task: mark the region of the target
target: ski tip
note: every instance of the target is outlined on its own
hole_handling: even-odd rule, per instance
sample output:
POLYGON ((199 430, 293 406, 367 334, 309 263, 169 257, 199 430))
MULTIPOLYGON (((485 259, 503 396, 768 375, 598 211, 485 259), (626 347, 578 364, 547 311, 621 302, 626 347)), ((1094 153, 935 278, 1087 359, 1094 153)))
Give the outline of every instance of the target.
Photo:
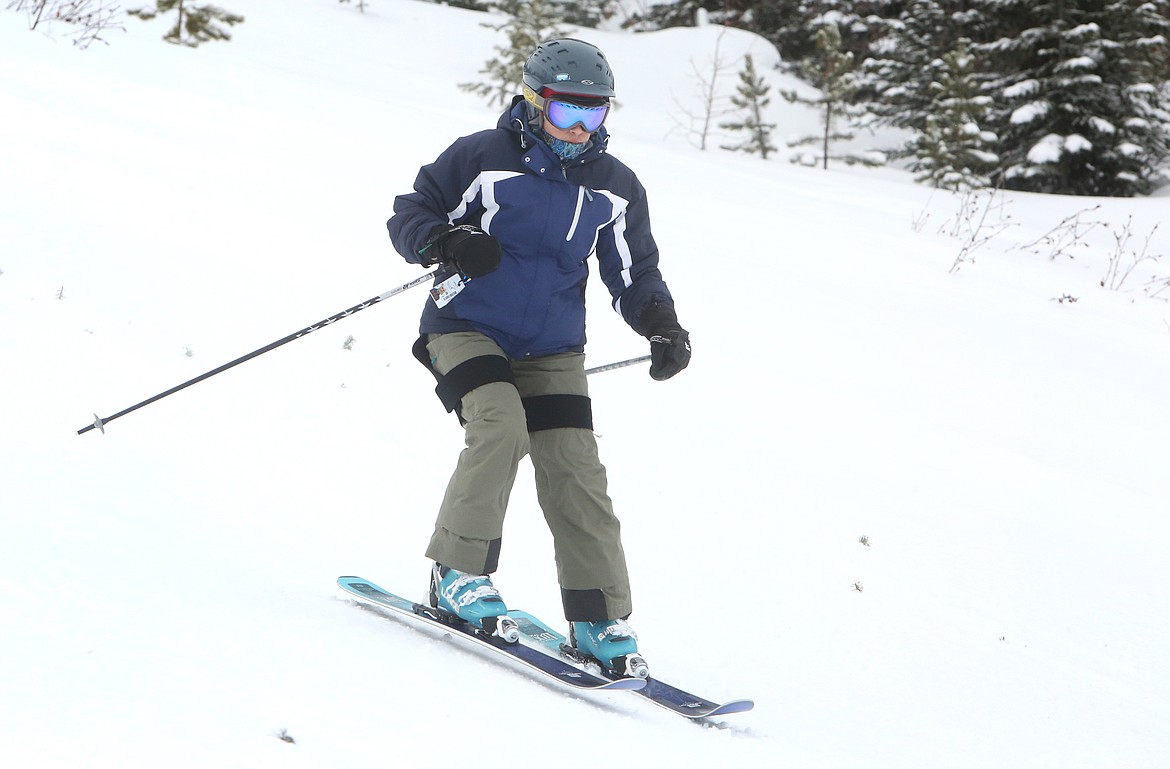
POLYGON ((739 700, 734 700, 721 704, 719 707, 707 714, 708 717, 746 712, 750 711, 754 709, 754 701, 749 699, 741 699, 739 700))
POLYGON ((337 584, 338 586, 351 592, 355 592, 355 587, 360 586, 365 586, 379 591, 382 590, 372 583, 365 579, 357 576, 341 576, 337 578, 337 584))

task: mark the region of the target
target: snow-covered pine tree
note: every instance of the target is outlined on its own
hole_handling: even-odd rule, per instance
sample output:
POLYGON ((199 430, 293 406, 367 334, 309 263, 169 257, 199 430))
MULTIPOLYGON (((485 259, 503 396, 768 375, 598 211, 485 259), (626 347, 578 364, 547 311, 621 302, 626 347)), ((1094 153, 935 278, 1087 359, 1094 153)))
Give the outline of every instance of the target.
POLYGON ((1110 149, 1120 160, 1115 182, 1121 195, 1146 194, 1170 178, 1170 0, 1113 0, 1106 4, 1105 15, 1115 26, 1114 38, 1119 45, 1110 67, 1119 73, 1118 95, 1122 106, 1115 118, 1116 130, 1110 149))
POLYGON ((129 9, 128 14, 144 20, 149 20, 166 13, 176 12, 175 25, 162 37, 165 41, 175 44, 194 48, 202 43, 214 40, 230 40, 230 35, 224 25, 231 26, 244 22, 244 17, 230 12, 213 5, 199 4, 190 0, 156 0, 155 8, 129 9))
POLYGON ((559 4, 548 0, 503 0, 494 6, 510 18, 500 25, 486 24, 482 26, 506 32, 508 42, 506 46, 496 46, 497 56, 487 61, 480 73, 488 76, 488 82, 459 84, 459 88, 487 98, 490 104, 506 105, 511 97, 521 92, 521 82, 523 65, 539 43, 566 35, 560 27, 561 9, 559 4))
POLYGON ((815 54, 815 39, 813 51, 807 47, 808 30, 829 23, 835 24, 841 34, 841 49, 853 54, 855 63, 859 63, 873 55, 873 46, 879 44, 889 29, 885 20, 897 18, 910 0, 779 0, 753 0, 758 8, 752 18, 764 24, 776 24, 779 28, 773 33, 760 31, 766 38, 776 38, 775 43, 785 58, 791 60, 802 59, 815 54), (776 5, 795 5, 797 10, 784 12, 776 5), (773 7, 770 13, 763 13, 764 7, 773 7))
POLYGON ((847 141, 854 138, 853 124, 867 112, 853 101, 859 86, 853 74, 853 55, 841 49, 841 36, 836 24, 826 24, 819 28, 815 36, 818 55, 800 62, 805 79, 819 89, 818 97, 806 97, 793 90, 779 90, 780 95, 789 102, 804 104, 817 110, 821 116, 822 129, 820 133, 788 141, 789 147, 820 145, 820 154, 797 153, 791 161, 810 165, 821 164, 826 170, 830 159, 842 160, 848 164, 880 165, 884 163, 884 156, 851 154, 833 155, 831 149, 832 142, 847 141))
MULTIPOLYGON (((924 131, 927 117, 931 114, 934 96, 931 92, 933 63, 955 48, 959 39, 964 37, 964 32, 976 26, 980 16, 962 0, 910 0, 898 16, 871 23, 881 27, 881 34, 871 47, 871 56, 863 62, 858 74, 860 91, 868 101, 877 124, 904 128, 919 132, 924 131)), ((913 153, 913 146, 896 151, 897 157, 913 153)))
POLYGON ((980 125, 991 107, 991 98, 979 94, 975 73, 975 61, 968 49, 968 41, 960 40, 954 50, 931 64, 936 74, 930 89, 934 97, 924 130, 917 134, 913 143, 915 158, 909 168, 919 173, 915 180, 944 189, 964 191, 986 187, 999 159, 995 151, 997 139, 994 133, 982 129, 980 125))
POLYGON ((618 0, 556 0, 561 12, 561 21, 568 24, 591 28, 596 28, 614 15, 618 0))
POLYGON ((632 11, 622 23, 622 27, 637 32, 653 31, 673 27, 694 26, 696 14, 699 10, 709 11, 721 4, 722 0, 670 0, 663 3, 649 3, 641 8, 632 11))
POLYGON ((1170 107, 1165 90, 1168 36, 1170 29, 1167 0, 1040 0, 1028 3, 1011 0, 977 0, 1003 25, 998 38, 975 49, 994 59, 996 75, 986 92, 995 99, 988 126, 999 135, 1005 187, 1037 192, 1091 195, 1126 196, 1148 192, 1159 182, 1170 152, 1170 107))
POLYGON ((648 31, 677 26, 693 26, 697 9, 705 10, 712 23, 756 32, 775 45, 782 55, 782 69, 816 54, 815 41, 808 31, 826 23, 836 24, 843 37, 843 49, 853 52, 858 62, 868 55, 870 43, 878 38, 881 18, 894 18, 907 0, 666 0, 658 3, 649 2, 623 22, 623 26, 638 31, 648 31))
POLYGON ((763 113, 770 101, 767 95, 771 88, 756 71, 752 57, 749 53, 744 60, 744 65, 739 74, 740 80, 736 95, 731 97, 731 103, 744 114, 741 120, 721 123, 720 127, 731 131, 746 133, 745 137, 738 144, 720 145, 725 149, 741 151, 753 154, 758 152, 762 159, 766 160, 770 152, 775 152, 776 148, 771 142, 771 133, 776 124, 765 122, 763 113))

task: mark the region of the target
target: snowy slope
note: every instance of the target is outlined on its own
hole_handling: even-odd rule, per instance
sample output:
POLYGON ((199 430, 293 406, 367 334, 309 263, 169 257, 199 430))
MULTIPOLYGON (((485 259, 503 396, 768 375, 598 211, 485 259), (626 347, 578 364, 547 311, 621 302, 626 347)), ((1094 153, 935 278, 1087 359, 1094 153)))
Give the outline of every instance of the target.
MULTIPOLYGON (((391 250, 383 225, 392 200, 453 137, 493 124, 497 110, 462 91, 499 41, 483 15, 410 0, 375 0, 365 14, 332 2, 231 0, 247 19, 230 42, 185 51, 162 43, 160 25, 136 23, 83 53, 0 15, 0 476, 0 767, 383 767, 467 758, 580 766, 616 761, 737 767, 1162 767, 1170 753, 1170 601, 1167 594, 1170 307, 1149 295, 1170 273, 1170 261, 1144 261, 1117 292, 1098 286, 1128 217, 1135 247, 1170 256, 1165 196, 1127 201, 1007 195, 987 218, 963 216, 961 199, 917 186, 901 171, 817 170, 694 146, 677 127, 698 66, 715 50, 775 57, 759 39, 710 27, 639 35, 588 31, 614 62, 622 108, 611 118, 612 148, 646 183, 665 273, 696 347, 691 368, 666 384, 628 368, 591 380, 597 429, 630 556, 641 644, 658 675, 713 697, 753 696, 758 707, 719 730, 692 726, 629 695, 574 696, 504 671, 431 635, 354 608, 332 584, 347 572, 417 595, 425 585, 424 545, 462 433, 429 393, 434 382, 408 355, 424 295, 419 288, 80 437, 77 429, 418 275, 391 250), (1035 241, 1079 211, 1100 204, 1072 258, 1035 241), (997 234, 952 272, 967 235, 997 234), (473 739, 491 733, 490 759, 473 739), (732 632, 750 617, 754 636, 732 632)), ((524 471, 513 500, 498 584, 510 602, 555 621, 559 607, 549 540, 524 471)), ((644 354, 646 345, 616 319, 594 281, 590 320, 590 364, 644 354)), ((773 103, 780 136, 803 134, 813 116, 773 103)))

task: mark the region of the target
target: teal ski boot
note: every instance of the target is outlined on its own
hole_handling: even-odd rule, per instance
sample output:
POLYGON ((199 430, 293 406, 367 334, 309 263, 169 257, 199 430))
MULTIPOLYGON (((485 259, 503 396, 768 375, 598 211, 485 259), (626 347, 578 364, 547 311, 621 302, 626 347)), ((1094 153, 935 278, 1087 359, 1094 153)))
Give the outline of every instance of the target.
POLYGON ((441 612, 458 618, 510 643, 516 643, 520 637, 517 623, 507 616, 507 607, 488 575, 473 575, 435 563, 432 569, 429 598, 431 606, 441 612))
POLYGON ((648 665, 643 657, 638 653, 637 636, 628 623, 621 619, 593 622, 575 621, 570 624, 570 644, 579 654, 598 663, 605 669, 621 675, 645 679, 649 677, 648 665))

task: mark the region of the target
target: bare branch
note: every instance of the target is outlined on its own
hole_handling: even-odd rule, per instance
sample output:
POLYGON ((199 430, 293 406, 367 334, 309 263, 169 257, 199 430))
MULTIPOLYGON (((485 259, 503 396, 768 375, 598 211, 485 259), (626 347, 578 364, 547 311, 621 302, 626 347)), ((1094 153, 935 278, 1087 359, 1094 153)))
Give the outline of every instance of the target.
POLYGON ((57 22, 69 25, 75 28, 72 33, 73 43, 83 49, 94 41, 107 42, 100 36, 108 29, 125 29, 113 20, 120 14, 120 7, 117 3, 106 0, 10 0, 5 7, 9 10, 25 13, 28 17, 30 30, 57 22))

